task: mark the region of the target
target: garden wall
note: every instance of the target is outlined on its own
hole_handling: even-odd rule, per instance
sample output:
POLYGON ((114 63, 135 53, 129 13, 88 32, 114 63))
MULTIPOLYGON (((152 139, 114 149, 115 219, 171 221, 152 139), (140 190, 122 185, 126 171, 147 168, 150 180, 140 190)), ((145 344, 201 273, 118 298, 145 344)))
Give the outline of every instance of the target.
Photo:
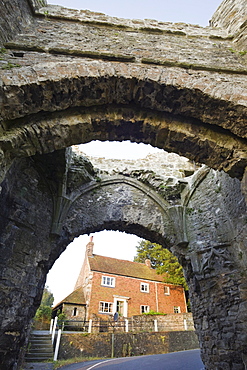
MULTIPOLYGON (((175 332, 144 333, 114 333, 114 357, 119 357, 143 355, 159 354, 172 352, 199 348, 197 337, 194 331, 185 331, 175 332)), ((67 359, 75 357, 98 357, 107 358, 111 357, 112 349, 112 343, 113 333, 107 333, 89 334, 87 333, 62 333, 61 342, 58 358, 61 359, 67 359)))

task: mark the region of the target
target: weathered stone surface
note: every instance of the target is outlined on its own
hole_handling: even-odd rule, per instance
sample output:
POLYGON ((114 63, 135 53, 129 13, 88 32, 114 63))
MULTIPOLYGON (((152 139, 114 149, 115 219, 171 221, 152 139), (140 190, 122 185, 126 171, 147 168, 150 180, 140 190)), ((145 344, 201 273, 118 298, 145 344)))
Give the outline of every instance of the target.
POLYGON ((0 262, 0 292, 2 305, 0 311, 0 367, 6 370, 13 370, 20 367, 23 350, 32 317, 39 304, 46 274, 56 259, 76 235, 108 229, 130 232, 168 247, 179 259, 184 268, 189 286, 196 329, 201 343, 203 358, 207 370, 245 369, 247 365, 246 338, 246 300, 247 296, 246 277, 246 205, 239 180, 243 177, 242 188, 246 194, 247 134, 246 121, 247 97, 246 93, 247 77, 245 45, 246 29, 243 20, 245 5, 241 0, 227 0, 222 3, 223 19, 219 19, 219 10, 213 18, 214 25, 223 26, 220 30, 213 27, 203 28, 189 25, 158 22, 152 20, 138 21, 126 21, 87 11, 77 12, 47 5, 44 1, 14 0, 10 3, 2 0, 1 5, 0 41, 7 49, 1 49, 0 72, 0 141, 1 181, 0 246, 2 258, 0 262), (71 155, 65 147, 95 140, 128 140, 145 143, 183 155, 196 162, 208 165, 197 170, 193 176, 170 181, 159 172, 134 168, 99 171, 85 159, 71 155), (230 19, 232 5, 240 16, 235 22, 230 19), (234 30, 233 39, 229 34, 230 30, 234 30), (214 171, 210 167, 224 172, 214 171))
MULTIPOLYGON (((198 343, 194 331, 189 331, 187 332, 176 332, 144 333, 115 333, 115 344, 114 348, 116 357, 124 357, 129 356, 165 353, 198 348, 198 343)), ((66 359, 76 357, 90 356, 97 357, 111 357, 111 344, 112 334, 107 333, 95 334, 68 334, 64 333, 62 337, 59 357, 62 359, 66 359)))
POLYGON ((68 153, 65 158, 62 151, 16 162, 3 183, 2 198, 1 203, 8 214, 1 215, 3 268, 1 284, 6 304, 2 308, 2 323, 4 343, 1 348, 3 356, 1 360, 6 368, 12 369, 14 359, 18 352, 18 346, 24 344, 25 336, 24 327, 28 328, 29 319, 34 313, 40 298, 40 289, 43 285, 46 273, 55 260, 73 238, 81 234, 107 229, 116 229, 132 233, 162 244, 170 249, 177 255, 185 270, 189 285, 196 329, 203 347, 203 357, 208 369, 220 367, 230 350, 234 355, 228 358, 228 365, 233 369, 233 360, 241 366, 244 349, 242 331, 235 331, 236 326, 245 327, 245 319, 243 306, 246 295, 243 272, 246 261, 245 229, 246 207, 240 188, 240 181, 229 178, 226 174, 203 168, 199 169, 192 177, 183 178, 184 185, 175 201, 169 198, 172 186, 176 187, 176 183, 164 188, 161 196, 160 191, 160 183, 150 182, 143 184, 132 174, 111 175, 97 171, 84 159, 68 153), (6 339, 6 333, 12 333, 11 328, 15 328, 14 332, 23 334, 6 339), (6 352, 11 344, 12 350, 7 357, 6 352), (216 339, 219 351, 213 350, 216 339), (10 253, 10 246, 14 243, 15 249, 10 253), (7 302, 10 297, 12 302, 11 309, 7 302), (28 311, 22 309, 24 304, 28 311), (237 288, 241 285, 241 291, 237 288))
POLYGON ((229 0, 227 1, 223 1, 214 14, 210 22, 211 26, 216 27, 222 27, 227 31, 230 36, 231 34, 237 46, 243 49, 241 50, 246 50, 247 46, 246 30, 247 24, 247 19, 246 0, 229 0))
POLYGON ((13 38, 15 35, 23 30, 23 28, 33 22, 33 19, 30 5, 28 1, 18 0, 9 1, 7 0, 1 0, 0 3, 1 12, 0 23, 0 46, 2 46, 4 42, 6 42, 13 38))
POLYGON ((73 146, 72 150, 79 156, 87 157, 94 167, 99 169, 100 171, 109 173, 110 174, 127 174, 138 170, 143 171, 155 172, 155 174, 161 176, 162 180, 171 178, 171 184, 173 179, 181 179, 185 177, 193 174, 200 166, 188 160, 188 158, 182 157, 174 153, 168 153, 164 151, 161 151, 157 153, 148 155, 144 158, 139 158, 138 160, 124 159, 114 159, 102 157, 96 157, 90 156, 84 153, 81 146, 73 146))
POLYGON ((129 108, 114 105, 109 107, 78 110, 68 110, 64 113, 54 114, 49 117, 45 114, 38 118, 29 117, 27 126, 23 120, 15 122, 17 127, 7 129, 6 134, 0 138, 0 144, 5 160, 10 162, 15 157, 20 157, 44 153, 64 148, 73 144, 87 142, 94 139, 107 140, 128 140, 148 143, 163 149, 176 152, 187 157, 196 162, 204 163, 214 168, 228 172, 232 176, 242 178, 247 159, 245 140, 240 139, 236 136, 229 134, 228 130, 220 131, 212 125, 208 127, 189 120, 167 114, 163 114, 148 110, 138 111, 137 107, 129 108))

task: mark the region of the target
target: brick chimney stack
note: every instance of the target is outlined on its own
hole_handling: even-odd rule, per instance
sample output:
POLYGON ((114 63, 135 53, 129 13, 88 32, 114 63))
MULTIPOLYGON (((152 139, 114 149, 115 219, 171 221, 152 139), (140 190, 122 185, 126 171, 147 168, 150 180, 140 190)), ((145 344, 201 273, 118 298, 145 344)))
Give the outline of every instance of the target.
POLYGON ((151 263, 150 259, 146 259, 145 261, 145 265, 150 268, 153 268, 151 267, 151 263))
POLYGON ((93 241, 93 236, 90 236, 89 242, 86 246, 86 252, 88 256, 92 257, 93 253, 94 242, 93 241))

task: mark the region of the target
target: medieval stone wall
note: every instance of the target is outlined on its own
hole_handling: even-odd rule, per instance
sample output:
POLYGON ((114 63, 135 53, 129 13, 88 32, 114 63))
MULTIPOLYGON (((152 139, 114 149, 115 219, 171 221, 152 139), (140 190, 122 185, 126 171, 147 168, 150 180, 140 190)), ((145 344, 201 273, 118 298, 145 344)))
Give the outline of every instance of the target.
MULTIPOLYGON (((243 333, 238 336, 238 330, 229 322, 241 320, 244 314, 242 307, 246 298, 245 286, 242 291, 235 287, 241 285, 241 276, 239 272, 246 263, 246 249, 243 245, 242 236, 246 234, 246 221, 243 217, 246 213, 246 205, 239 188, 240 184, 234 179, 225 179, 226 174, 210 171, 187 200, 186 221, 186 231, 189 242, 188 252, 190 256, 191 266, 187 266, 186 271, 187 278, 193 280, 194 292, 191 298, 194 313, 196 312, 195 326, 200 338, 207 342, 207 346, 212 348, 212 353, 216 354, 215 344, 212 343, 212 330, 217 338, 217 347, 221 354, 219 368, 227 367, 227 358, 231 360, 234 365, 239 361, 235 355, 225 347, 230 341, 234 343, 234 347, 239 349, 246 341, 246 337, 243 333), (226 313, 224 320, 216 323, 215 317, 223 305, 226 313), (210 199, 211 206, 205 204, 210 199), (228 291, 231 294, 226 294, 226 286, 228 291), (206 301, 211 301, 208 307, 206 301)), ((202 359, 207 356, 202 349, 202 359)))
POLYGON ((87 157, 94 167, 98 169, 103 172, 114 175, 115 174, 125 174, 126 176, 133 171, 137 171, 149 172, 161 177, 164 182, 164 179, 169 179, 171 183, 177 179, 181 179, 188 176, 192 175, 200 166, 197 164, 193 163, 186 158, 178 155, 174 153, 168 153, 164 151, 160 151, 159 153, 151 154, 148 155, 144 158, 138 158, 137 160, 125 159, 118 159, 99 157, 95 157, 87 155, 83 152, 79 146, 75 146, 71 149, 79 155, 87 157))
MULTIPOLYGON (((52 201, 49 192, 43 193, 44 188, 37 173, 33 167, 23 164, 17 162, 10 171, 1 189, 1 203, 4 209, 0 216, 1 248, 2 257, 0 263, 1 274, 0 293, 2 305, 0 309, 1 335, 0 369, 8 368, 9 364, 16 367, 17 361, 16 354, 17 348, 24 350, 30 323, 31 322, 25 318, 34 316, 36 310, 39 306, 46 277, 45 269, 47 273, 50 267, 49 260, 50 255, 49 240, 44 229, 50 228, 50 219, 52 211, 52 201), (38 204, 43 204, 40 208, 38 204), (1 362, 4 361, 5 365, 1 362)), ((21 362, 21 355, 18 360, 21 362)))
POLYGON ((198 162, 202 162, 240 177, 247 162, 245 144, 239 137, 246 137, 246 55, 231 51, 234 47, 225 30, 187 25, 150 21, 127 21, 85 11, 80 12, 49 6, 40 9, 40 14, 31 25, 3 45, 8 49, 1 54, 0 67, 2 103, 1 110, 1 140, 0 145, 1 157, 7 161, 16 156, 29 156, 37 152, 44 153, 97 138, 103 140, 118 140, 129 139, 145 142, 186 156, 198 162), (48 112, 55 112, 47 117, 48 112))
POLYGON ((1 0, 0 3, 1 12, 0 23, 0 46, 3 46, 3 43, 8 41, 11 39, 23 30, 23 28, 33 22, 33 16, 32 18, 31 8, 28 2, 20 0, 15 0, 11 1, 5 0, 1 0))
MULTIPOLYGON (((79 12, 51 6, 39 1, 14 0, 10 3, 2 0, 1 41, 0 76, 1 115, 0 121, 1 199, 0 229, 1 265, 1 298, 0 367, 10 370, 20 367, 21 355, 32 316, 39 303, 47 271, 72 239, 78 235, 107 229, 127 231, 161 244, 171 249, 183 265, 190 289, 196 329, 199 336, 206 368, 216 370, 242 370, 247 367, 246 338, 247 329, 246 306, 247 293, 246 280, 246 208, 239 181, 205 167, 200 168, 190 179, 184 177, 182 187, 176 186, 179 182, 167 185, 159 175, 134 171, 113 175, 98 172, 83 158, 71 158, 63 148, 93 140, 128 140, 145 143, 186 156, 190 159, 242 179, 247 163, 247 139, 246 50, 241 47, 246 33, 245 23, 241 23, 239 42, 229 34, 228 29, 151 21, 126 21, 97 13, 79 12)), ((233 5, 240 23, 246 7, 244 2, 228 0, 221 4, 225 19, 220 23, 216 14, 212 21, 236 31, 239 21, 229 22, 231 11, 226 10, 233 5)))
POLYGON ((216 27, 221 27, 227 30, 228 34, 233 38, 234 42, 237 46, 243 50, 246 50, 247 46, 246 30, 247 26, 247 15, 246 0, 224 0, 220 5, 217 10, 214 14, 210 22, 211 26, 216 27))
POLYGON ((134 316, 129 323, 129 331, 145 331, 149 332, 154 330, 154 320, 157 320, 157 325, 158 331, 173 331, 194 330, 193 318, 191 313, 185 313, 181 314, 170 314, 162 316, 163 315, 144 315, 134 316))

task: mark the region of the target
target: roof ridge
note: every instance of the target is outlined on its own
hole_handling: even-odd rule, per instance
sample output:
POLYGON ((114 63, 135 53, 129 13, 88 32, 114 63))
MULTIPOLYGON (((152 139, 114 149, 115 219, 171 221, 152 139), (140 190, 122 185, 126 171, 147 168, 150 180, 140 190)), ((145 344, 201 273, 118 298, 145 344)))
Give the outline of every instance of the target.
MULTIPOLYGON (((128 262, 132 263, 139 264, 146 266, 146 264, 141 262, 133 261, 122 259, 121 259, 114 257, 104 256, 96 254, 93 254, 93 256, 97 256, 107 258, 114 259, 120 261, 128 262)), ((152 268, 150 268, 153 270, 156 270, 152 268)))
POLYGON ((91 271, 99 272, 123 276, 145 280, 163 282, 164 278, 162 275, 157 273, 156 269, 148 267, 146 263, 142 263, 134 261, 132 261, 111 257, 104 256, 96 254, 94 254, 88 258, 90 266, 91 271))

